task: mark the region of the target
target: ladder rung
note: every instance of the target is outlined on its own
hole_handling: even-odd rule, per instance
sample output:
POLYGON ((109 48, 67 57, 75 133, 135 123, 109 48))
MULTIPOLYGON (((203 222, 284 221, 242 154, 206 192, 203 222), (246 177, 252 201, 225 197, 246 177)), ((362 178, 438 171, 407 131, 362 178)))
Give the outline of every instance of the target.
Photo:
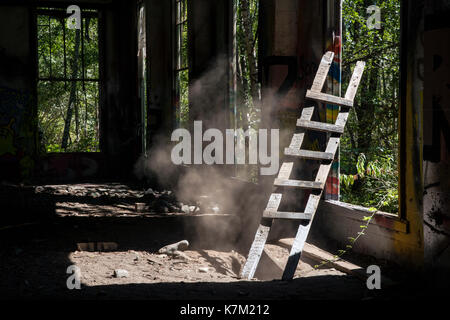
POLYGON ((340 97, 334 96, 329 94, 321 93, 314 92, 310 90, 307 90, 306 97, 307 98, 333 105, 337 105, 345 107, 352 107, 353 105, 353 101, 340 97))
POLYGON ((263 214, 263 218, 280 219, 303 220, 311 220, 313 214, 309 213, 297 212, 283 212, 275 211, 265 210, 263 214))
POLYGON ((307 159, 316 160, 332 160, 334 159, 334 155, 333 153, 304 150, 301 149, 299 150, 289 148, 285 148, 285 155, 290 156, 294 156, 307 159))
POLYGON ((295 187, 305 189, 322 189, 324 185, 324 184, 320 182, 310 181, 294 180, 286 179, 282 179, 276 178, 274 182, 275 187, 276 186, 291 187, 295 187))
POLYGON ((340 126, 333 124, 326 123, 313 121, 307 121, 299 119, 297 121, 297 126, 300 127, 313 130, 320 131, 338 133, 342 134, 344 131, 344 126, 340 126))

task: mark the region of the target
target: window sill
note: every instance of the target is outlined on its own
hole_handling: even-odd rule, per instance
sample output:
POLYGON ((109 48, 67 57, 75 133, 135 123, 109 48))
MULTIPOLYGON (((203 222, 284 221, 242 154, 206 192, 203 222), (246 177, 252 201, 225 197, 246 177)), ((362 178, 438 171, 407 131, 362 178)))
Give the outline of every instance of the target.
MULTIPOLYGON (((344 216, 345 218, 357 221, 363 222, 363 216, 371 215, 373 213, 369 209, 364 207, 343 202, 332 200, 324 200, 323 203, 323 211, 344 216)), ((369 225, 374 225, 390 230, 403 233, 409 233, 409 226, 408 222, 398 217, 397 215, 380 211, 377 211, 369 225)))

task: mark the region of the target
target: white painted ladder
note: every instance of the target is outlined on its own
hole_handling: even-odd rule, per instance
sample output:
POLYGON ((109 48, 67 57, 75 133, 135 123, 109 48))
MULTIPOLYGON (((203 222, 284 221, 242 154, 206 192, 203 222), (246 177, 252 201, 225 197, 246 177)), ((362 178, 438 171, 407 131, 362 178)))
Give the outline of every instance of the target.
POLYGON ((341 106, 335 124, 311 121, 315 107, 304 107, 300 117, 297 121, 298 133, 294 133, 290 145, 284 152, 285 156, 321 161, 315 181, 290 180, 290 177, 295 162, 283 162, 278 175, 273 184, 277 189, 290 188, 307 189, 311 190, 304 212, 282 212, 278 210, 282 197, 282 193, 272 193, 262 217, 260 224, 249 252, 248 258, 241 274, 241 278, 252 279, 255 273, 274 219, 285 219, 298 220, 299 224, 298 229, 282 278, 284 280, 292 279, 296 269, 324 188, 325 188, 326 180, 337 151, 341 136, 348 118, 349 110, 353 105, 353 101, 366 63, 358 60, 344 98, 326 94, 321 92, 334 57, 334 53, 330 51, 323 55, 311 89, 307 90, 306 98, 329 104, 341 106), (326 132, 331 134, 324 152, 306 150, 301 149, 305 135, 309 131, 317 131, 326 132))

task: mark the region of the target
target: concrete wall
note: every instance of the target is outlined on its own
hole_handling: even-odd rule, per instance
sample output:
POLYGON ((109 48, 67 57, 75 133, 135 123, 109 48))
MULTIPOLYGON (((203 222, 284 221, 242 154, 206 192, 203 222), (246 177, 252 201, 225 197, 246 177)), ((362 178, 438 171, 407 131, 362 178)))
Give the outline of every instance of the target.
POLYGON ((147 19, 147 52, 149 67, 148 65, 149 93, 148 126, 149 144, 155 143, 163 139, 170 140, 170 133, 173 128, 174 124, 175 111, 173 99, 173 85, 174 81, 173 64, 173 33, 172 1, 145 0, 147 19))
POLYGON ((449 270, 450 266, 450 136, 450 47, 448 39, 450 39, 450 22, 448 18, 450 13, 450 3, 446 1, 431 1, 426 3, 424 22, 423 44, 425 53, 422 68, 424 75, 423 108, 423 144, 424 148, 423 155, 423 208, 425 255, 425 265, 440 283, 444 280, 450 280, 449 270))
MULTIPOLYGON (((414 256, 417 248, 410 240, 411 235, 410 231, 409 222, 401 219, 397 215, 381 212, 377 212, 368 227, 364 232, 365 234, 358 239, 353 245, 352 251, 372 256, 383 260, 387 260, 397 264, 410 267, 416 269, 415 264, 421 261, 414 256)), ((312 232, 314 238, 325 238, 339 244, 340 248, 345 248, 346 244, 350 244, 349 237, 356 237, 362 230, 360 226, 366 223, 362 218, 373 215, 368 209, 363 207, 332 200, 327 200, 320 203, 314 222, 314 226, 312 232)))
POLYGON ((141 151, 141 145, 139 129, 141 110, 138 95, 137 58, 137 10, 136 1, 116 1, 105 7, 103 14, 104 28, 103 32, 104 42, 104 49, 103 53, 104 61, 104 100, 100 115, 101 139, 100 143, 102 152, 107 156, 111 165, 109 170, 117 176, 129 175, 131 170, 141 151))
POLYGON ((232 128, 231 121, 231 111, 230 91, 232 72, 232 67, 234 60, 232 53, 233 42, 229 40, 233 32, 233 0, 218 0, 214 1, 204 0, 189 0, 188 5, 188 40, 189 62, 189 93, 190 121, 202 120, 205 128, 214 128, 223 129, 232 128))
POLYGON ((25 7, 8 6, 0 8, 0 28, 1 32, 0 41, 0 175, 5 178, 28 177, 34 168, 36 159, 35 155, 36 151, 37 123, 34 119, 35 111, 35 76, 36 72, 35 61, 33 14, 29 8, 25 7))

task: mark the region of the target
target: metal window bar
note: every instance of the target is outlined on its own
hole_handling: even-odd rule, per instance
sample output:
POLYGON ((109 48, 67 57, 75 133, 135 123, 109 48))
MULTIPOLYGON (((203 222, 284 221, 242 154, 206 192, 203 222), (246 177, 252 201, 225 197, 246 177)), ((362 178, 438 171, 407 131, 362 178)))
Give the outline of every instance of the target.
POLYGON ((179 72, 188 69, 187 61, 183 60, 183 48, 185 44, 183 40, 183 32, 187 25, 187 11, 186 0, 176 0, 176 23, 175 27, 176 33, 176 46, 177 44, 176 53, 177 53, 176 60, 176 67, 175 71, 179 72))
POLYGON ((52 45, 51 22, 51 18, 49 15, 48 20, 49 29, 48 27, 49 34, 49 43, 50 41, 49 47, 50 53, 50 57, 49 62, 50 60, 49 68, 49 72, 50 78, 52 75, 52 45))
POLYGON ((38 9, 37 11, 38 15, 44 15, 48 17, 48 28, 50 43, 49 50, 50 48, 49 77, 44 77, 38 76, 38 81, 62 81, 66 82, 81 81, 82 83, 83 90, 85 90, 85 82, 98 82, 101 80, 97 78, 87 78, 85 70, 84 33, 84 17, 89 17, 98 18, 98 11, 82 11, 83 18, 81 20, 81 55, 81 68, 82 70, 80 78, 70 79, 67 76, 67 61, 66 38, 66 23, 64 21, 63 27, 63 44, 64 58, 63 56, 64 64, 64 77, 53 77, 52 60, 52 35, 51 18, 62 19, 67 19, 67 14, 65 11, 57 9, 38 9))
POLYGON ((181 97, 181 77, 182 73, 188 71, 187 50, 186 44, 187 38, 183 37, 183 32, 187 30, 188 25, 187 18, 187 0, 174 0, 174 18, 175 30, 174 38, 175 42, 174 71, 174 85, 175 95, 176 121, 179 126, 180 124, 182 112, 181 97))
MULTIPOLYGON (((67 67, 66 42, 66 29, 64 24, 65 22, 64 18, 63 21, 63 40, 64 58, 64 78, 67 78, 67 67)), ((65 80, 64 85, 64 89, 67 90, 67 83, 65 80)), ((50 75, 51 77, 51 74, 50 75)))

